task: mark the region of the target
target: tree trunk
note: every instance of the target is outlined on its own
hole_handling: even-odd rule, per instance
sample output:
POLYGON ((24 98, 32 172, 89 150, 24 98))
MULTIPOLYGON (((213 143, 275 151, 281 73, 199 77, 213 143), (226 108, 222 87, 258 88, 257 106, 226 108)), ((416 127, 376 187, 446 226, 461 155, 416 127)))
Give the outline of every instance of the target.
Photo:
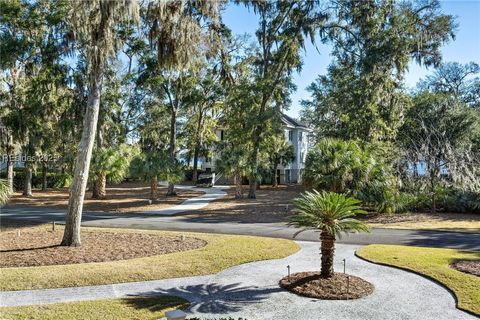
POLYGON ((157 197, 157 194, 158 182, 156 177, 155 177, 151 179, 150 184, 150 200, 155 201, 157 197))
POLYGON ((201 136, 203 136, 201 133, 202 129, 203 115, 203 108, 200 108, 196 131, 196 135, 195 139, 196 139, 194 152, 193 169, 193 176, 192 178, 193 184, 196 184, 198 172, 197 166, 198 164, 198 160, 199 152, 201 144, 201 136))
POLYGON ((32 196, 32 169, 28 163, 25 163, 24 172, 24 186, 23 195, 28 197, 32 196))
POLYGON ((7 132, 7 179, 8 185, 10 188, 12 192, 14 188, 14 155, 13 138, 12 134, 9 132, 7 132))
POLYGON ((248 198, 252 199, 256 199, 257 181, 257 177, 258 163, 257 165, 258 157, 258 151, 254 146, 254 156, 252 157, 254 165, 253 171, 250 175, 249 180, 249 191, 248 198))
POLYGON ((64 246, 81 246, 80 230, 84 197, 87 184, 91 159, 97 126, 99 111, 101 89, 103 74, 102 52, 97 50, 93 59, 90 76, 89 74, 88 97, 86 111, 83 126, 82 134, 76 157, 73 181, 70 191, 66 221, 63 238, 61 244, 64 246))
POLYGON ((199 146, 197 143, 195 146, 193 162, 193 168, 192 181, 194 185, 195 185, 197 181, 198 171, 197 167, 198 165, 199 146))
MULTIPOLYGON (((173 164, 176 160, 176 128, 177 108, 172 103, 172 110, 170 128, 170 143, 169 150, 170 158, 173 164)), ((167 196, 176 196, 176 193, 174 188, 174 184, 170 182, 168 182, 167 196)))
POLYGON ((238 199, 243 199, 243 192, 242 177, 240 171, 236 171, 234 176, 235 184, 235 198, 238 199))
POLYGON ((273 169, 273 177, 272 186, 274 187, 278 187, 277 174, 277 170, 278 164, 274 164, 273 169))
POLYGON ((92 198, 97 199, 105 199, 106 197, 106 175, 102 173, 101 173, 97 175, 97 180, 94 182, 92 190, 92 198))
MULTIPOLYGON (((105 199, 106 197, 106 175, 103 173, 97 173, 96 175, 96 179, 93 184, 92 189, 92 198, 97 199, 105 199)), ((102 126, 99 121, 97 129, 97 149, 98 149, 100 153, 103 147, 103 130, 102 126)))
POLYGON ((42 163, 42 191, 46 191, 47 189, 47 170, 48 168, 46 164, 44 163, 42 163))
POLYGON ((431 213, 435 214, 436 212, 436 195, 435 184, 436 170, 433 169, 430 174, 430 185, 432 201, 431 213))
POLYGON ((328 278, 333 277, 334 273, 334 269, 333 265, 334 261, 334 255, 335 247, 334 249, 335 241, 335 236, 331 234, 324 230, 323 229, 320 236, 321 244, 321 272, 320 276, 323 278, 328 278))

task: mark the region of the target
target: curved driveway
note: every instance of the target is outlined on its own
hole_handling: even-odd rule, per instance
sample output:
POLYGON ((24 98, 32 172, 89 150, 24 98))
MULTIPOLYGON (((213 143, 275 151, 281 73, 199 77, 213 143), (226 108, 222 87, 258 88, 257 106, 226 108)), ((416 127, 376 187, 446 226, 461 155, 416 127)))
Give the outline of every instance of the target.
POLYGON ((286 266, 290 264, 292 272, 319 269, 318 244, 311 242, 299 242, 302 248, 298 253, 283 259, 255 262, 234 267, 214 275, 131 283, 85 287, 9 292, 0 292, 0 306, 12 306, 121 297, 132 295, 167 294, 183 297, 192 302, 189 313, 201 317, 218 317, 227 315, 234 318, 261 319, 307 320, 322 319, 417 319, 428 320, 475 319, 477 318, 455 308, 455 299, 446 289, 423 277, 393 268, 372 264, 355 257, 353 252, 359 247, 352 245, 338 245, 336 253, 336 271, 343 270, 342 261, 345 257, 347 264, 347 272, 361 277, 371 282, 375 287, 374 294, 357 300, 341 301, 318 300, 298 296, 282 290, 277 283, 286 273, 286 266))
MULTIPOLYGON (((205 207, 210 202, 224 197, 227 193, 222 190, 230 187, 226 186, 216 186, 212 188, 197 188, 193 186, 176 186, 177 189, 195 189, 206 193, 203 195, 189 199, 178 205, 172 207, 156 210, 125 214, 116 214, 93 212, 84 212, 82 219, 82 225, 88 226, 105 227, 150 229, 235 234, 274 237, 291 239, 298 230, 283 223, 250 223, 219 220, 213 216, 208 217, 191 217, 177 214, 199 210, 205 207)), ((407 230, 385 229, 374 229, 371 234, 358 234, 350 233, 338 240, 339 243, 352 244, 372 244, 372 243, 454 248, 475 251, 480 251, 480 234, 475 233, 450 232, 431 230, 407 230)), ((24 208, 13 206, 0 207, 0 218, 27 220, 33 222, 50 222, 54 221, 62 223, 65 219, 65 210, 54 210, 47 208, 24 208)), ((318 234, 312 230, 300 234, 294 239, 306 241, 318 241, 318 234)))
MULTIPOLYGON (((291 239, 298 230, 283 223, 251 223, 219 221, 211 217, 191 217, 182 215, 172 216, 160 216, 149 213, 141 214, 127 214, 121 215, 117 214, 85 212, 82 218, 82 225, 87 226, 131 228, 202 232, 253 235, 291 239)), ((451 232, 430 230, 407 230, 385 229, 374 229, 371 234, 349 234, 342 237, 338 242, 348 244, 360 244, 364 245, 374 243, 453 248, 474 251, 480 251, 480 234, 474 233, 451 232)), ((61 222, 65 220, 65 211, 46 208, 30 208, 7 207, 0 209, 0 219, 4 218, 24 220, 41 223, 54 221, 61 222)), ((296 240, 309 241, 318 241, 318 232, 308 231, 297 236, 296 240)))

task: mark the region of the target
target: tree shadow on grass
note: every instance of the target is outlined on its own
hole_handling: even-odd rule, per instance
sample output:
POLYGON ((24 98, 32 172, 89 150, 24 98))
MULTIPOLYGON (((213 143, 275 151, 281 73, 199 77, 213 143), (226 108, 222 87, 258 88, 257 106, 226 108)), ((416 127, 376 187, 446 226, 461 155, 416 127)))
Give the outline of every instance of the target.
MULTIPOLYGON (((215 314, 226 314, 242 310, 245 306, 263 301, 268 298, 271 294, 282 291, 280 287, 261 288, 249 286, 247 287, 242 287, 237 283, 227 285, 213 284, 201 284, 168 289, 158 289, 154 291, 146 293, 142 293, 142 296, 147 296, 162 295, 180 297, 190 301, 190 310, 196 313, 215 314)), ((134 299, 129 303, 136 303, 134 299)), ((140 304, 137 308, 143 308, 140 304)))
POLYGON ((122 303, 130 307, 137 309, 147 309, 151 312, 160 312, 166 309, 183 309, 187 308, 190 304, 188 301, 182 298, 170 296, 161 295, 155 294, 157 295, 152 295, 132 296, 122 299, 122 303))

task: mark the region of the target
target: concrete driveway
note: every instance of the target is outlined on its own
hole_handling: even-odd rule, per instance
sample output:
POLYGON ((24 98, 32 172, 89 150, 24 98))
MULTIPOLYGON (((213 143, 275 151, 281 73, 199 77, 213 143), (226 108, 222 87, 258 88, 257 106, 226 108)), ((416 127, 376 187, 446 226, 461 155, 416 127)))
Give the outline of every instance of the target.
POLYGON ((377 319, 468 320, 477 318, 455 308, 455 299, 448 290, 421 276, 396 269, 372 264, 355 257, 354 253, 358 246, 352 245, 337 245, 335 270, 341 271, 343 258, 347 260, 347 273, 361 277, 373 284, 375 289, 372 295, 357 300, 339 301, 319 300, 297 296, 282 289, 278 285, 279 279, 286 275, 286 266, 290 264, 292 272, 319 270, 319 243, 307 242, 299 242, 302 248, 298 253, 283 259, 255 262, 234 267, 214 275, 142 282, 85 287, 11 292, 0 292, 0 306, 12 306, 120 297, 138 295, 165 294, 183 297, 193 302, 187 313, 201 317, 218 317, 222 316, 241 317, 252 319, 312 320, 319 319, 377 319))

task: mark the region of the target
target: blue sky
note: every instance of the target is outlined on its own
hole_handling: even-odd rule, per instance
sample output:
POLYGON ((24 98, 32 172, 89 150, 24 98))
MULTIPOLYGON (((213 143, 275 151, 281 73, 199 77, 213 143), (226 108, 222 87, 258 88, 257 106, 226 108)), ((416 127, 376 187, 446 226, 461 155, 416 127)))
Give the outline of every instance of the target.
MULTIPOLYGON (((448 62, 456 61, 462 63, 473 61, 480 64, 480 0, 472 0, 468 1, 456 0, 441 1, 442 12, 455 16, 458 27, 455 40, 447 44, 442 47, 443 61, 448 62)), ((305 89, 320 74, 324 74, 331 60, 330 53, 330 47, 326 45, 318 45, 319 51, 309 43, 303 55, 304 61, 302 72, 294 75, 294 82, 297 86, 297 90, 292 96, 292 105, 290 109, 287 113, 296 118, 300 109, 299 100, 309 98, 309 94, 305 89)), ((258 24, 258 18, 244 7, 231 4, 226 10, 223 17, 225 22, 232 30, 236 34, 243 34, 247 33, 252 35, 252 39, 258 24)), ((419 66, 412 62, 405 80, 407 86, 414 87, 418 80, 432 72, 432 68, 428 69, 419 66)))

